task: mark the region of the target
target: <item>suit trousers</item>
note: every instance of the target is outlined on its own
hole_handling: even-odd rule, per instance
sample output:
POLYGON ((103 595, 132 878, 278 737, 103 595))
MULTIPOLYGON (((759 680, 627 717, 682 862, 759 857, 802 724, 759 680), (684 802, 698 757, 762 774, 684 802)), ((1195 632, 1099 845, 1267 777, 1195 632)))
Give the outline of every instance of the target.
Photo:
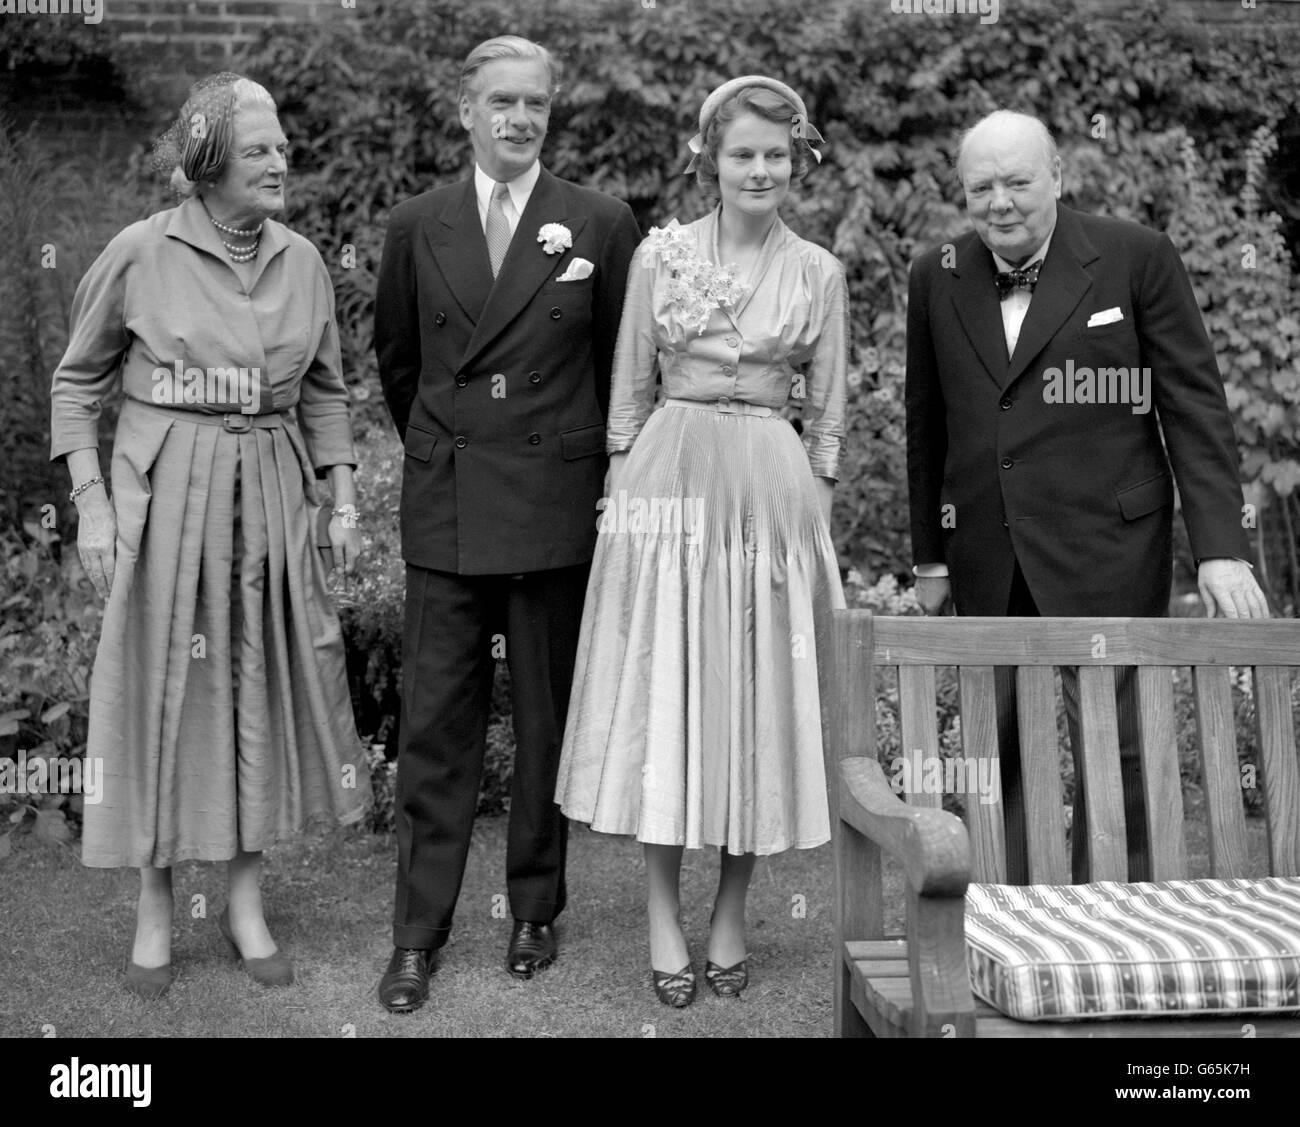
POLYGON ((511 678, 511 702, 516 746, 511 790, 506 863, 507 892, 512 913, 519 920, 548 924, 564 909, 567 823, 554 799, 561 745, 573 674, 581 615, 590 563, 521 575, 462 576, 408 565, 402 683, 402 700, 395 807, 399 857, 394 919, 394 946, 421 949, 441 948, 447 941, 468 855, 483 766, 495 665, 504 652, 511 678))
MULTIPOLYGON (((1029 883, 1026 829, 1023 795, 1014 667, 996 667, 995 672, 996 709, 1006 842, 1007 880, 1013 884, 1029 883)), ((1139 755, 1137 685, 1134 667, 1116 667, 1118 736, 1128 858, 1128 879, 1134 881, 1151 879, 1146 847, 1147 837, 1139 755)), ((1073 879, 1078 883, 1090 880, 1087 844, 1086 806, 1079 752, 1081 736, 1077 666, 1062 666, 1060 670, 1067 723, 1074 762, 1075 778, 1071 835, 1073 879)), ((1017 617, 1039 617, 1039 613, 1017 562, 1014 573, 1007 615, 1017 617)))

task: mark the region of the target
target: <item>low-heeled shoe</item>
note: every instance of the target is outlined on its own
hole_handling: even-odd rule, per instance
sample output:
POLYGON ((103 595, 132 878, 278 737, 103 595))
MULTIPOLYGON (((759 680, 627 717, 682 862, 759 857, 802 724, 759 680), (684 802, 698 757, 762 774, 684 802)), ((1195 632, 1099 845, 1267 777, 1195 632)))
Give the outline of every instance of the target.
POLYGON ((724 969, 711 961, 706 962, 705 979, 712 990, 718 997, 738 997, 748 984, 748 976, 746 959, 730 967, 724 969))
POLYGON ((255 981, 264 986, 286 986, 292 984, 294 978, 292 962, 282 951, 277 950, 270 956, 259 958, 249 958, 242 955, 234 938, 229 923, 229 911, 228 906, 221 914, 218 921, 219 929, 226 940, 235 959, 241 963, 246 973, 255 981))
POLYGON ((689 963, 676 973, 661 972, 652 970, 654 991, 660 1002, 675 1008, 683 1008, 689 1005, 695 1000, 697 983, 692 967, 689 963))
POLYGON ((126 970, 124 985, 128 991, 146 1000, 155 1000, 167 992, 173 980, 172 968, 170 963, 155 968, 145 968, 129 960, 126 970))

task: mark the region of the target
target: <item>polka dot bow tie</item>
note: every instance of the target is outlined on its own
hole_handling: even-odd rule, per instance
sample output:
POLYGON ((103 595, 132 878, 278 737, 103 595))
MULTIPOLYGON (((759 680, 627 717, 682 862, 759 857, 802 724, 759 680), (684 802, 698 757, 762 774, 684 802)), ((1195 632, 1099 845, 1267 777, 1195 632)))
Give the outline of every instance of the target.
POLYGON ((998 292, 999 300, 1005 300, 1015 289, 1023 287, 1032 293, 1037 283, 1042 263, 1040 258, 1025 268, 1002 272, 997 272, 995 278, 998 292))

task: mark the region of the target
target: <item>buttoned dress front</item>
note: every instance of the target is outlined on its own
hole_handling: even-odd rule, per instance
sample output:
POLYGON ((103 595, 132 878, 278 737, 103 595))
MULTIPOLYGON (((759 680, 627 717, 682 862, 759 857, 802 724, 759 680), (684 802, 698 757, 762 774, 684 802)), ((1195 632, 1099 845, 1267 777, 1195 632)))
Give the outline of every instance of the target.
POLYGON ((355 462, 329 276, 310 242, 269 219, 263 228, 252 284, 246 287, 232 267, 201 202, 195 198, 130 226, 114 238, 82 279, 74 301, 69 345, 52 381, 52 458, 97 445, 97 424, 104 398, 120 389, 124 396, 114 442, 110 484, 117 526, 115 570, 91 684, 87 755, 103 762, 103 798, 84 809, 83 863, 93 866, 168 866, 182 860, 227 861, 239 850, 259 851, 318 820, 353 822, 364 814, 370 788, 351 711, 341 632, 315 544, 316 469, 355 462))
MULTIPOLYGON (((632 266, 616 352, 607 443, 610 453, 630 451, 613 496, 599 517, 597 544, 586 601, 557 791, 563 812, 599 831, 633 835, 643 842, 761 854, 816 846, 830 839, 823 755, 819 658, 826 661, 830 611, 844 605, 834 546, 817 498, 814 475, 835 479, 843 439, 847 357, 847 297, 843 269, 832 254, 795 236, 778 218, 764 242, 745 296, 734 309, 714 307, 702 333, 684 317, 671 267, 644 242, 632 266), (804 442, 780 412, 791 401, 802 407, 804 442), (654 410, 657 381, 668 398, 654 410)), ((717 210, 682 229, 695 239, 696 254, 718 265, 717 210)))

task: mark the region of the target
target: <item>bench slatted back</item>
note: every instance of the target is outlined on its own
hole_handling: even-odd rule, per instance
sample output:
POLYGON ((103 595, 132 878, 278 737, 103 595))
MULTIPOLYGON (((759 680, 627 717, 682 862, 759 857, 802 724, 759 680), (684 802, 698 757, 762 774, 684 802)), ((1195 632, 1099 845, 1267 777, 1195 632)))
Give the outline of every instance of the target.
MULTIPOLYGON (((901 744, 909 779, 916 779, 940 757, 936 719, 938 666, 957 666, 963 755, 968 763, 986 759, 997 772, 996 666, 1015 667, 1029 880, 1035 883, 1069 883, 1057 729, 1054 667, 1078 666, 1080 768, 1086 797, 1086 825, 1093 880, 1128 880, 1114 667, 1135 666, 1138 734, 1151 880, 1179 879, 1188 876, 1184 815, 1176 741, 1173 670, 1190 665, 1212 876, 1247 875, 1247 852, 1230 667, 1249 667, 1255 709, 1258 769, 1266 812, 1271 876, 1300 875, 1300 778, 1291 690, 1291 673, 1300 662, 1300 620, 942 618, 874 617, 865 611, 842 611, 835 616, 836 651, 872 684, 874 670, 891 665, 898 674, 901 744)), ((974 881, 1006 881, 1003 796, 999 785, 994 802, 966 801, 974 881)), ((833 704, 833 754, 875 754, 873 739, 846 739, 871 722, 862 708, 837 699, 833 704)), ((907 801, 937 807, 943 798, 930 789, 912 790, 907 801)))

